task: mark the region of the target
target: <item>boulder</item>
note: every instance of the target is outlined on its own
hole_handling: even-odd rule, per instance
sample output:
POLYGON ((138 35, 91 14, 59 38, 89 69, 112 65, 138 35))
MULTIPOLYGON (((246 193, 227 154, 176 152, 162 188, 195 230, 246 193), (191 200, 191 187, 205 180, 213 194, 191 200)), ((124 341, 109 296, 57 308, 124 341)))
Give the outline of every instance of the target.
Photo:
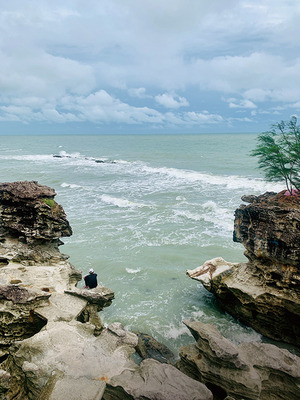
POLYGON ((284 399, 295 400, 299 398, 300 388, 300 358, 286 350, 270 344, 258 343, 246 343, 235 345, 222 336, 214 325, 204 324, 198 321, 185 321, 185 325, 189 328, 196 341, 195 345, 184 346, 180 350, 180 361, 177 365, 180 370, 206 384, 216 394, 222 394, 221 399, 229 396, 237 400, 280 400, 284 399))
POLYGON ((125 330, 120 323, 111 324, 96 337, 93 334, 93 327, 90 323, 84 324, 75 321, 69 322, 62 321, 48 323, 43 330, 32 337, 14 344, 10 350, 10 355, 4 363, 5 368, 9 375, 10 385, 7 395, 15 400, 25 400, 48 399, 58 400, 68 395, 66 388, 72 389, 72 382, 78 382, 73 386, 74 391, 80 382, 90 388, 84 392, 84 386, 78 388, 72 399, 90 398, 101 399, 156 399, 167 400, 175 398, 179 400, 212 400, 212 395, 205 385, 190 378, 170 365, 160 363, 152 359, 145 360, 139 366, 134 363, 131 358, 138 340, 136 335, 125 330), (92 397, 83 397, 89 394, 92 397))
POLYGON ((282 193, 267 193, 261 196, 249 196, 242 199, 252 202, 248 205, 242 205, 235 211, 234 240, 242 243, 246 249, 245 253, 249 261, 245 263, 230 263, 219 257, 207 261, 201 266, 186 272, 190 277, 203 283, 204 287, 216 296, 222 308, 245 324, 249 325, 262 334, 273 339, 300 346, 300 202, 300 196, 286 196, 282 193))
POLYGON ((59 371, 57 382, 61 379, 65 382, 84 378, 92 384, 95 380, 104 383, 119 374, 125 369, 134 369, 136 366, 130 357, 134 352, 134 346, 137 342, 136 336, 133 344, 132 334, 126 332, 123 327, 118 335, 105 328, 99 337, 94 336, 94 326, 89 323, 83 324, 74 320, 69 322, 64 321, 48 322, 44 329, 30 338, 14 344, 10 349, 10 355, 4 364, 11 377, 11 384, 7 397, 19 400, 29 399, 34 400, 44 392, 50 393, 61 390, 53 380, 53 371, 59 371))
POLYGON ((96 288, 90 289, 80 289, 76 288, 73 290, 65 290, 65 293, 84 299, 88 301, 88 303, 97 305, 99 311, 106 307, 110 306, 114 297, 114 292, 109 289, 104 287, 100 285, 99 284, 96 288))
POLYGON ((213 400, 212 394, 205 385, 190 378, 179 371, 174 367, 168 364, 163 364, 150 358, 142 362, 138 368, 125 370, 119 375, 114 377, 108 382, 106 391, 103 398, 105 400, 131 399, 138 400, 142 399, 147 400, 213 400))
POLYGON ((257 270, 265 284, 279 288, 286 289, 290 289, 299 293, 300 289, 300 196, 285 196, 284 191, 279 194, 269 193, 256 197, 254 201, 248 205, 241 205, 235 212, 234 233, 233 240, 242 243, 246 249, 245 254, 257 270))
POLYGON ((69 236, 73 233, 62 207, 55 202, 54 198, 56 194, 54 190, 46 186, 41 185, 34 181, 25 181, 23 182, 4 183, 0 184, 0 237, 4 238, 11 236, 15 238, 20 238, 24 241, 28 242, 43 241, 52 241, 64 236, 69 236))

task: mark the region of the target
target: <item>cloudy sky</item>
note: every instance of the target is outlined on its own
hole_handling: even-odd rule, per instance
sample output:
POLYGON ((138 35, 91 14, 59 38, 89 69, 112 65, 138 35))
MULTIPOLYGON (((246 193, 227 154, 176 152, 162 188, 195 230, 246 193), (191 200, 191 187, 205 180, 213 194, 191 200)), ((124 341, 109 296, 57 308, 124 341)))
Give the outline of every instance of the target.
POLYGON ((291 115, 300 115, 300 54, 299 50, 300 24, 300 0, 57 0, 0 0, 0 133, 164 133, 245 132, 258 132, 266 130, 273 122, 289 119, 291 115))

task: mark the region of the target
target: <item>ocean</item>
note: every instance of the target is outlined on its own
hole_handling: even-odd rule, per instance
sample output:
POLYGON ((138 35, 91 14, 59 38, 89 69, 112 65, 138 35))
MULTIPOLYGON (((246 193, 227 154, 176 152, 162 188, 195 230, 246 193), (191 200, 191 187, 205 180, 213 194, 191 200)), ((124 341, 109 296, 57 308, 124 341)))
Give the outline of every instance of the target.
POLYGON ((284 189, 284 185, 266 182, 257 167, 257 160, 249 155, 256 142, 256 134, 201 134, 195 135, 98 135, 0 136, 0 174, 2 182, 21 180, 34 180, 54 188, 57 193, 56 201, 62 205, 73 230, 73 236, 63 239, 65 245, 60 248, 63 253, 70 255, 70 262, 85 275, 91 267, 96 271, 100 283, 115 291, 115 301, 100 314, 105 323, 120 322, 128 329, 149 333, 177 353, 180 346, 195 342, 181 321, 192 318, 217 325, 223 335, 235 343, 261 339, 260 335, 251 329, 240 324, 219 308, 213 296, 203 288, 201 284, 188 278, 185 273, 186 269, 193 269, 209 259, 219 256, 231 262, 245 261, 243 246, 232 241, 234 211, 241 203, 242 194, 261 194, 267 191, 278 191, 284 189))

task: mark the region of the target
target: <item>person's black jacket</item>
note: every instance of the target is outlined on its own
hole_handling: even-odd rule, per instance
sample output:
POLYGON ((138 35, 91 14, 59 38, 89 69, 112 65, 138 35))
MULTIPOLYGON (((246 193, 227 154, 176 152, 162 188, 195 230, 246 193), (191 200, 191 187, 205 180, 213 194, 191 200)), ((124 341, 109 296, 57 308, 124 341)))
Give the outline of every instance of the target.
POLYGON ((84 277, 85 285, 91 289, 97 287, 97 274, 95 273, 90 273, 90 274, 84 277))

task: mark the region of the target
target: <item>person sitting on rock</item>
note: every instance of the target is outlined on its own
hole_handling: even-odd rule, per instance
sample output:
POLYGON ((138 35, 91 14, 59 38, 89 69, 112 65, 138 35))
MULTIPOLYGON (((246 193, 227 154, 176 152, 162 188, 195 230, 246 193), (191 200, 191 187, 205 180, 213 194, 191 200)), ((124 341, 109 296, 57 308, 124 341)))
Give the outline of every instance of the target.
POLYGON ((85 288, 90 289, 97 287, 97 275, 92 268, 91 268, 88 275, 84 276, 85 286, 85 288))

